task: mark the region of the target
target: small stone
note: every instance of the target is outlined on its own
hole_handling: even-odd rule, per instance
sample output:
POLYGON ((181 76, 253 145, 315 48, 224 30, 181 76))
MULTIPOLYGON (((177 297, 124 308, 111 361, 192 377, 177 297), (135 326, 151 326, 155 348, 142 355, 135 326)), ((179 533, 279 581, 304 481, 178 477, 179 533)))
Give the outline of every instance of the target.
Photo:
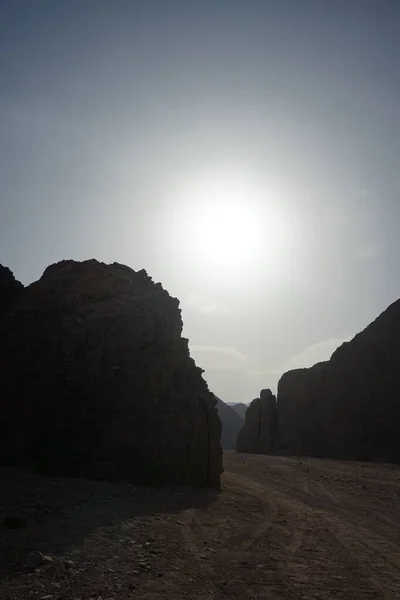
POLYGON ((42 557, 45 562, 54 562, 54 561, 53 557, 49 556, 50 555, 45 555, 41 554, 42 557))
POLYGON ((64 565, 71 568, 71 567, 75 566, 75 562, 72 560, 69 559, 64 561, 64 565))

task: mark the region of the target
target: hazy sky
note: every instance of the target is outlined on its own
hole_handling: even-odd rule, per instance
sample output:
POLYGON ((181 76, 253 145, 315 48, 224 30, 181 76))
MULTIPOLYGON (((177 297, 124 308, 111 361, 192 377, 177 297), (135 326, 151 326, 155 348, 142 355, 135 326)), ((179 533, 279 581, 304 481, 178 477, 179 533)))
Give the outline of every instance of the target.
POLYGON ((211 389, 225 401, 251 401, 263 386, 274 389, 283 370, 327 359, 338 344, 364 327, 400 295, 400 2, 396 0, 141 0, 1 0, 0 5, 0 262, 10 267, 25 285, 38 278, 48 264, 65 258, 116 261, 145 270, 181 301, 185 335, 190 339, 192 355, 203 369, 211 389))

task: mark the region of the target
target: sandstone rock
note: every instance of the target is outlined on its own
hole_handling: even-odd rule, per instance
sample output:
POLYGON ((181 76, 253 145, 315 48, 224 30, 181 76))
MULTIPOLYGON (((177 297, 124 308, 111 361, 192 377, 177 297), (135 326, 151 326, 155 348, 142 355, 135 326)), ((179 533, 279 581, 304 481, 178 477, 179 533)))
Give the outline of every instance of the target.
POLYGON ((178 300, 169 296, 160 284, 155 284, 144 270, 138 272, 119 264, 108 265, 92 260, 78 262, 67 260, 48 267, 40 280, 27 287, 14 303, 12 312, 0 321, 0 359, 2 366, 2 393, 0 399, 0 462, 30 464, 47 473, 149 482, 188 482, 200 485, 219 486, 222 461, 220 442, 221 425, 215 406, 216 402, 189 353, 187 340, 181 337, 182 325, 178 300))
POLYGON ((283 376, 278 387, 278 400, 277 439, 281 445, 287 443, 285 452, 291 454, 297 442, 300 452, 316 456, 360 460, 379 460, 400 462, 400 300, 393 304, 362 332, 336 350, 329 361, 305 370, 288 373, 283 376))
POLYGON ((20 282, 16 280, 13 274, 10 269, 0 264, 0 317, 9 309, 11 305, 18 297, 22 293, 24 286, 20 282))
POLYGON ((306 408, 306 404, 309 397, 311 387, 321 376, 326 367, 326 362, 321 362, 308 369, 306 368, 298 369, 287 372, 281 378, 278 384, 276 429, 275 436, 275 449, 277 453, 291 455, 295 455, 306 454, 310 452, 309 443, 310 415, 306 408))
POLYGON ((245 425, 239 433, 236 446, 237 452, 264 454, 268 454, 272 452, 274 447, 274 436, 276 413, 276 399, 270 389, 260 391, 260 397, 252 401, 246 412, 245 425))

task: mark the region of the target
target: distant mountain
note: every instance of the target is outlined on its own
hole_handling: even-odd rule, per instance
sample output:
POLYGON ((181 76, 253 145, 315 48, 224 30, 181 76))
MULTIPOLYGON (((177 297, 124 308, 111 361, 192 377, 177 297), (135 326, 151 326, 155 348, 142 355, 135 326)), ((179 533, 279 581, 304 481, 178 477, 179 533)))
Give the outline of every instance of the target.
POLYGON ((236 447, 236 440, 239 432, 244 425, 244 419, 235 411, 233 407, 223 402, 220 398, 216 397, 217 401, 217 409, 222 424, 221 443, 223 449, 228 450, 234 450, 236 447))
POLYGON ((249 405, 248 405, 244 403, 228 403, 229 406, 244 420, 245 420, 246 411, 247 411, 249 405))

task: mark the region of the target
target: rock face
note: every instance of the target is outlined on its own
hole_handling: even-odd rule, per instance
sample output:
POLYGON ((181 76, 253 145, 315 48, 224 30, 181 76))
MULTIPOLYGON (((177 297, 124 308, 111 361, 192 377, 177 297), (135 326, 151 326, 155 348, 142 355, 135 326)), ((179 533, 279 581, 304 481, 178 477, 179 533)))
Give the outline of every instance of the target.
POLYGON ((280 454, 295 455, 305 454, 309 453, 309 441, 310 415, 306 408, 307 402, 313 387, 325 371, 327 363, 322 361, 310 368, 305 368, 293 370, 286 373, 282 376, 278 384, 277 403, 277 412, 275 438, 275 451, 280 454))
POLYGON ((239 416, 233 409, 232 407, 222 401, 222 400, 216 396, 218 413, 222 424, 221 445, 224 450, 234 450, 236 447, 237 436, 244 425, 244 419, 239 416))
POLYGON ((329 361, 317 364, 308 369, 300 369, 284 373, 278 385, 276 419, 274 423, 272 436, 269 428, 265 434, 260 433, 263 429, 263 417, 260 400, 253 401, 246 415, 246 426, 240 433, 237 447, 239 451, 269 453, 273 452, 286 454, 357 460, 376 460, 400 463, 400 300, 393 304, 362 332, 336 350, 329 361))
POLYGON ((13 305, 12 311, 0 321, 0 359, 2 366, 2 393, 0 399, 0 462, 5 463, 27 463, 47 473, 149 482, 184 482, 218 487, 222 470, 222 454, 220 444, 221 424, 217 414, 214 395, 210 393, 199 369, 189 355, 187 340, 181 337, 182 323, 177 301, 143 271, 136 272, 121 264, 106 265, 93 260, 83 262, 63 261, 47 268, 40 280, 27 287, 13 305))
POLYGON ((300 452, 316 456, 360 460, 378 460, 400 462, 400 300, 393 304, 362 332, 336 350, 329 361, 306 370, 300 378, 297 372, 288 373, 283 376, 278 386, 278 437, 281 441, 294 439, 296 431, 295 420, 298 415, 297 437, 300 452), (290 406, 294 407, 289 419, 290 406))
POLYGON ((236 448, 237 452, 264 454, 272 453, 274 446, 275 423, 276 417, 276 398, 269 389, 260 391, 260 397, 252 401, 246 412, 245 425, 239 433, 237 440, 236 448))
POLYGON ((16 280, 13 274, 10 269, 0 264, 0 316, 5 313, 22 292, 24 287, 20 282, 16 280))

